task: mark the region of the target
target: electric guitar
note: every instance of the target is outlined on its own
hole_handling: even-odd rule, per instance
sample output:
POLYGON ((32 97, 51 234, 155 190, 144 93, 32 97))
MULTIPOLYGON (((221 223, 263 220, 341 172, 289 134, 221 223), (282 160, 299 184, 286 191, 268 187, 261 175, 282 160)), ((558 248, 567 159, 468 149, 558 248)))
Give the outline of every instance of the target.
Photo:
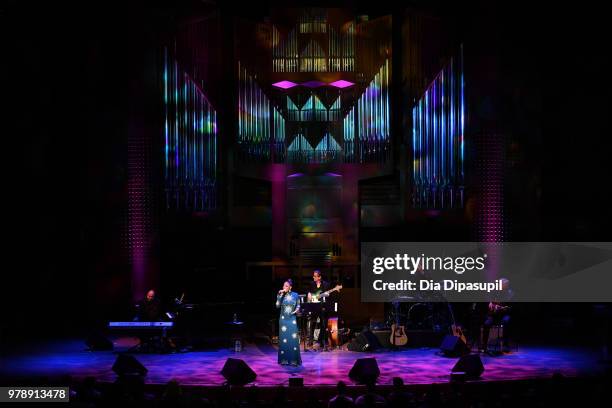
POLYGON ((343 288, 342 285, 336 285, 335 287, 327 291, 323 292, 319 294, 311 294, 311 296, 309 302, 312 303, 319 303, 323 298, 327 297, 332 293, 336 291, 338 291, 338 292, 343 288))
POLYGON ((490 302, 488 306, 488 311, 490 315, 495 315, 499 313, 503 313, 509 311, 512 307, 508 305, 503 305, 497 302, 490 302))

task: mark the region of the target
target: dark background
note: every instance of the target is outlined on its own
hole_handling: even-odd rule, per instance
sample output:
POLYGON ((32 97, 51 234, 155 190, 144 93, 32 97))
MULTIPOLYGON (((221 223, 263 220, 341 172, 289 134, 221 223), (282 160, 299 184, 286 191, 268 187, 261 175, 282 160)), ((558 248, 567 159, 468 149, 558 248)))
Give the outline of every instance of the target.
MULTIPOLYGON (((80 334, 110 317, 122 314, 130 303, 129 268, 125 247, 127 138, 135 117, 149 129, 157 127, 158 46, 180 19, 214 7, 204 2, 187 2, 178 8, 162 1, 154 6, 107 2, 78 6, 54 2, 43 5, 13 1, 2 7, 2 93, 4 101, 2 128, 5 172, 3 193, 5 223, 1 330, 3 340, 26 338, 29 334, 80 334)), ((574 3, 571 8, 538 6, 515 2, 502 6, 469 3, 458 5, 413 1, 406 5, 456 22, 459 36, 474 41, 481 56, 494 61, 495 72, 483 72, 497 97, 480 105, 480 115, 489 114, 507 130, 514 149, 504 202, 513 222, 507 239, 518 241, 609 241, 612 220, 608 193, 612 168, 609 151, 609 46, 605 43, 609 24, 607 14, 596 3, 574 3)), ((267 260, 271 253, 269 229, 232 229, 224 225, 179 215, 163 219, 154 246, 160 248, 162 288, 181 286, 170 279, 175 270, 200 270, 202 289, 226 297, 233 274, 247 260, 267 260), (184 239, 165 243, 163 233, 171 227, 184 239)), ((533 305, 521 305, 524 324, 540 328, 543 320, 555 327, 567 327, 579 339, 600 322, 589 305, 533 305)), ((394 227, 384 231, 362 232, 362 241, 383 234, 396 240, 425 239, 427 234, 471 239, 441 222, 427 220, 413 228, 394 227)), ((224 1, 220 8, 224 16, 264 16, 266 7, 262 2, 248 8, 224 1)), ((353 7, 373 15, 400 12, 392 2, 379 1, 374 4, 359 3, 353 7)), ((247 288, 239 286, 232 294, 239 298, 247 288)), ((544 337, 555 337, 555 331, 539 330, 544 337)))

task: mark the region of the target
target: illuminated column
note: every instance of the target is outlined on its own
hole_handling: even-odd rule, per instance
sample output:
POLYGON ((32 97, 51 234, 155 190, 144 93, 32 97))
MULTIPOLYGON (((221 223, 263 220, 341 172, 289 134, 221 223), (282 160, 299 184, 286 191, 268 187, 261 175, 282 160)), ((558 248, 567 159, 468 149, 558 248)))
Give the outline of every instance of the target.
POLYGON ((476 163, 477 183, 476 236, 477 241, 485 243, 484 249, 488 257, 487 279, 499 278, 500 252, 500 243, 505 240, 504 187, 505 140, 503 134, 491 132, 481 134, 474 138, 478 157, 476 163))
POLYGON ((273 260, 278 259, 285 259, 287 251, 286 236, 286 226, 287 222, 286 215, 286 168, 284 164, 272 164, 268 167, 269 171, 268 178, 271 182, 272 210, 272 252, 273 260))
POLYGON ((499 133, 489 133, 478 136, 476 142, 479 156, 477 161, 478 185, 477 231, 478 239, 483 242, 500 242, 504 240, 504 205, 503 201, 504 189, 503 183, 504 179, 504 168, 505 144, 503 135, 499 133))
POLYGON ((130 122, 128 135, 127 184, 128 205, 127 210, 127 242, 131 271, 131 287, 133 299, 138 299, 143 297, 146 291, 157 283, 158 268, 151 260, 151 249, 153 230, 153 205, 150 186, 151 180, 151 143, 144 131, 143 120, 133 118, 130 122))

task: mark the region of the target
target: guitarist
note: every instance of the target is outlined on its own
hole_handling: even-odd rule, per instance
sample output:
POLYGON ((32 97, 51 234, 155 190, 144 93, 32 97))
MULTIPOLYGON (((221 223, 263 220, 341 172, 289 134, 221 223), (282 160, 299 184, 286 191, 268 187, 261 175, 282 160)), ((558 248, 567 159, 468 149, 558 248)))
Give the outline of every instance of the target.
MULTIPOLYGON (((323 347, 323 351, 328 351, 327 342, 327 312, 324 305, 322 306, 321 312, 318 316, 314 315, 309 316, 308 326, 309 330, 308 336, 310 345, 313 346, 314 336, 314 331, 317 326, 319 327, 319 337, 318 342, 323 347)), ((321 272, 318 270, 313 270, 313 281, 310 285, 307 297, 307 302, 326 302, 327 299, 321 296, 322 294, 330 289, 329 283, 323 280, 321 272)))
POLYGON ((496 325, 503 325, 503 346, 506 350, 508 347, 508 327, 511 321, 510 308, 511 307, 502 302, 493 301, 488 304, 488 312, 483 327, 482 351, 487 352, 488 343, 491 326, 496 325))
POLYGON ((488 304, 487 311, 487 315, 483 327, 483 336, 481 348, 484 352, 487 352, 490 330, 492 325, 499 325, 503 326, 502 339, 502 345, 503 351, 509 351, 509 332, 512 328, 511 315, 511 306, 506 302, 511 302, 514 294, 512 289, 510 286, 510 281, 506 278, 501 278, 502 288, 502 293, 496 298, 488 304))

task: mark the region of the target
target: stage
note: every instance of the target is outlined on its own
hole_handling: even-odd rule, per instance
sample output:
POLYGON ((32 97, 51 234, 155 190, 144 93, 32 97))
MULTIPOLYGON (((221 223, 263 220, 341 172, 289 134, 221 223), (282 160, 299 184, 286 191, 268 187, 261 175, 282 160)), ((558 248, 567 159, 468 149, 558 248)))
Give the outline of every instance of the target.
MULTIPOLYGON (((378 384, 389 385, 395 376, 402 377, 406 384, 422 384, 449 383, 449 372, 458 359, 439 356, 436 349, 408 349, 400 351, 384 351, 369 353, 341 351, 302 353, 303 366, 295 368, 277 365, 276 349, 271 345, 247 344, 242 352, 237 353, 228 349, 222 349, 171 354, 135 354, 136 358, 148 369, 146 384, 163 384, 174 378, 184 385, 201 386, 219 386, 225 381, 220 372, 226 359, 231 357, 243 359, 257 374, 255 385, 269 387, 288 384, 289 377, 303 377, 305 386, 320 386, 335 385, 340 379, 351 384, 347 374, 357 358, 376 357, 381 373, 378 384)), ((92 375, 102 382, 113 382, 116 376, 111 367, 118 354, 125 351, 135 341, 130 338, 115 339, 115 351, 86 351, 82 340, 49 341, 23 347, 19 350, 7 354, 5 349, 0 367, 0 377, 13 379, 26 378, 58 378, 69 375, 74 381, 92 375)), ((494 357, 482 354, 485 372, 479 381, 486 382, 523 380, 551 377, 555 373, 560 373, 567 377, 592 376, 604 371, 604 366, 599 363, 599 354, 592 349, 543 346, 521 346, 517 352, 494 357)))

